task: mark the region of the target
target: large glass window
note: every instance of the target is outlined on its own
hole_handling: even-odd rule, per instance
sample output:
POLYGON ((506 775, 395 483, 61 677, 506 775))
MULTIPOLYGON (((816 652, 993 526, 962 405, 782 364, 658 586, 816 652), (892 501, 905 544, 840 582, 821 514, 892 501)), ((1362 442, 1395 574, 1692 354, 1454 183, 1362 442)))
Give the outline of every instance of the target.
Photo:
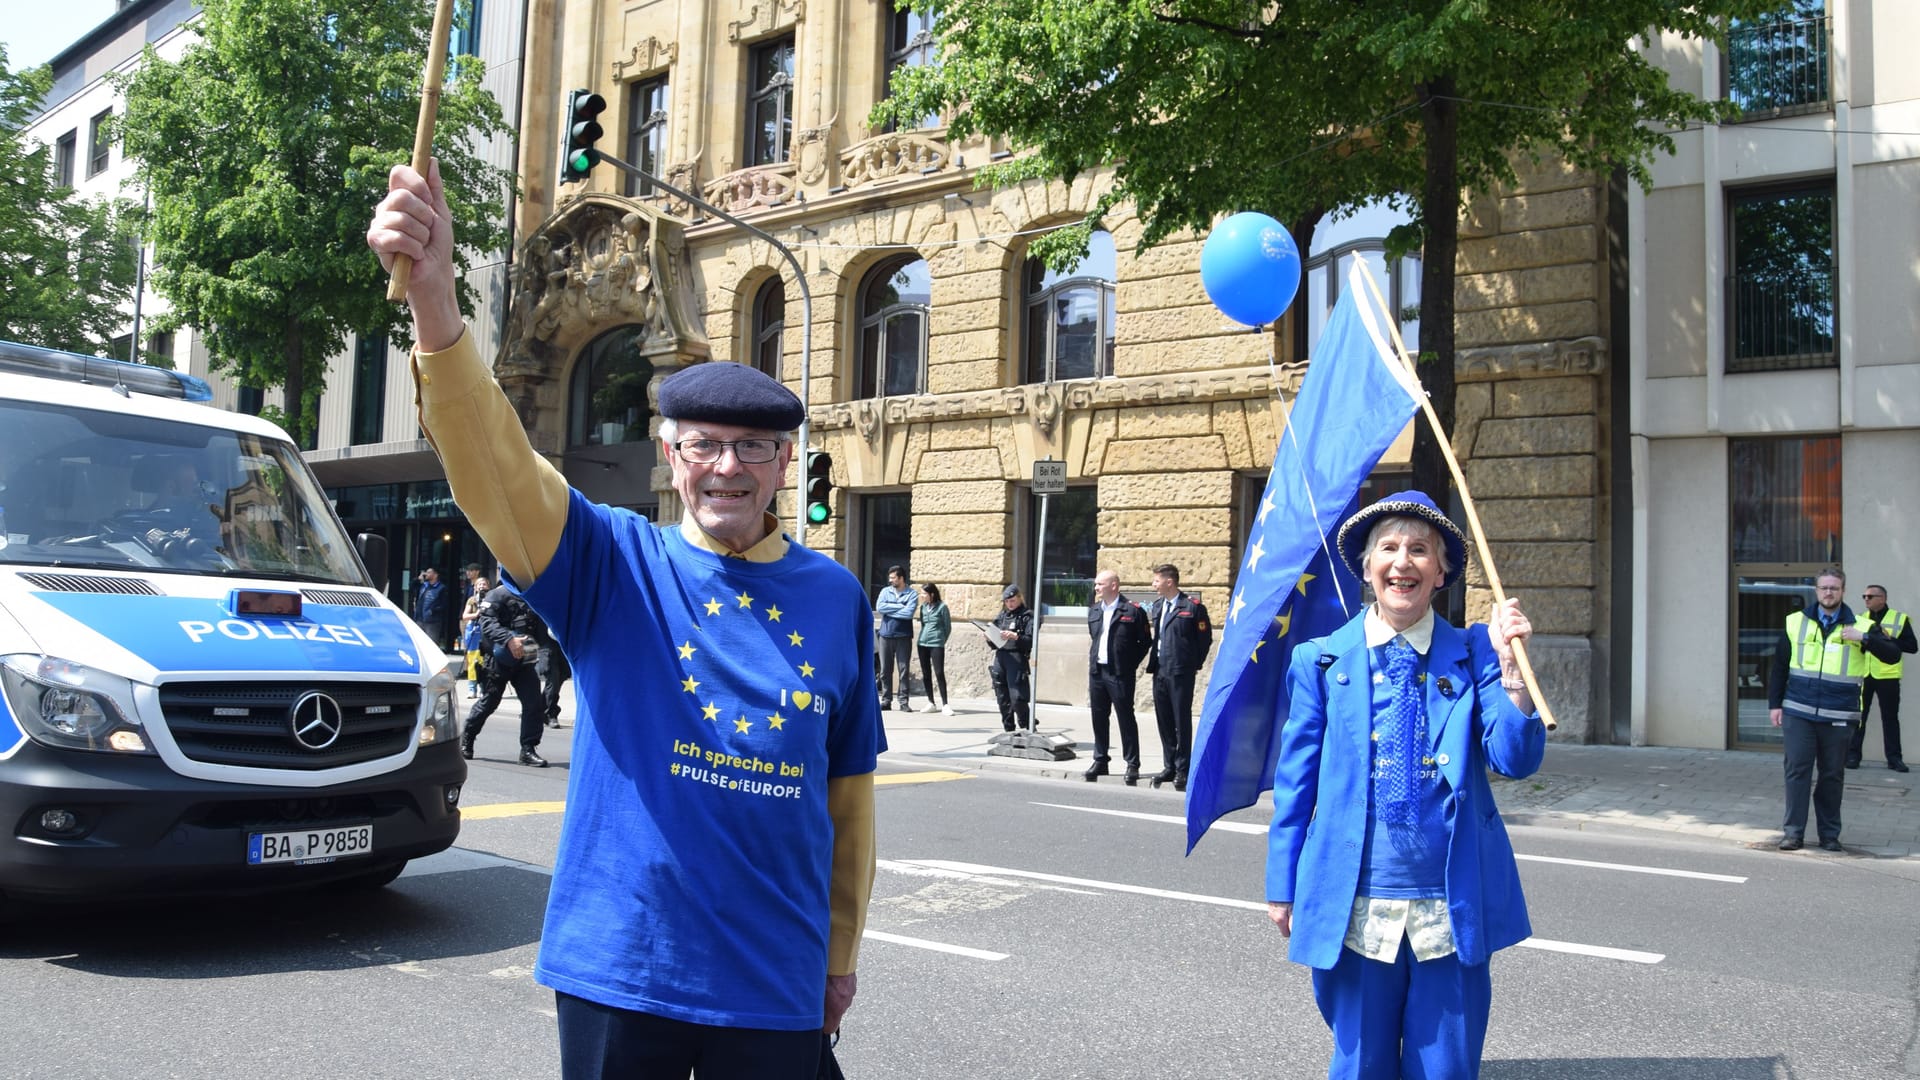
POLYGON ((747 121, 748 143, 747 163, 752 166, 780 163, 788 161, 791 142, 794 75, 794 39, 789 36, 756 47, 751 51, 749 69, 749 97, 747 121))
POLYGON ((1835 338, 1837 329, 1834 189, 1831 180, 1815 185, 1729 194, 1730 273, 1727 292, 1729 346, 1726 370, 1740 372, 1836 366, 1835 338))
POLYGON ((483 0, 462 0, 451 33, 449 52, 450 56, 469 56, 478 57, 480 53, 480 36, 483 0))
POLYGON ((1303 272, 1303 286, 1307 299, 1307 350, 1314 348, 1332 310, 1347 285, 1347 277, 1355 261, 1365 262, 1399 319, 1402 337, 1410 353, 1418 354, 1420 321, 1419 313, 1422 260, 1416 253, 1389 262, 1386 256, 1386 238, 1393 229, 1410 221, 1409 215, 1385 202, 1376 201, 1338 218, 1324 221, 1314 230, 1303 272))
POLYGON ((757 292, 753 310, 751 351, 754 366, 764 373, 776 379, 780 378, 786 298, 783 281, 776 276, 763 284, 757 292))
POLYGON ((62 187, 71 187, 74 181, 75 161, 77 142, 77 131, 71 129, 56 140, 55 155, 57 184, 62 187))
POLYGON ((1829 98, 1830 66, 1825 0, 1795 0, 1784 10, 1752 23, 1736 19, 1729 28, 1725 70, 1726 97, 1748 114, 1773 115, 1783 111, 1799 112, 1825 105, 1829 98))
MULTIPOLYGON (((630 87, 628 103, 628 134, 626 144, 626 159, 652 176, 660 176, 664 160, 667 113, 667 81, 664 76, 639 82, 630 87)), ((652 187, 638 177, 627 173, 626 194, 631 197, 642 197, 652 193, 652 187)))
POLYGON ((350 441, 353 446, 382 441, 387 370, 388 340, 385 334, 361 336, 356 340, 350 428, 350 441))
POLYGON ((1100 229, 1091 235, 1088 254, 1066 272, 1051 271, 1038 258, 1028 257, 1024 270, 1025 317, 1023 382, 1039 382, 1113 375, 1116 310, 1117 251, 1111 234, 1100 229))
POLYGON ((92 117, 90 127, 89 155, 87 173, 89 178, 105 171, 109 163, 109 141, 107 136, 106 125, 111 115, 111 109, 104 110, 92 117))
POLYGON ((859 320, 861 331, 856 397, 913 395, 925 392, 931 286, 930 268, 924 259, 909 255, 897 257, 881 264, 866 277, 860 293, 859 320))
POLYGON ((1093 486, 1071 487, 1061 495, 1039 496, 1028 490, 1028 529, 1025 545, 1029 580, 1022 583, 1023 593, 1030 586, 1034 552, 1043 552, 1039 576, 1041 593, 1037 610, 1044 615, 1084 615, 1091 600, 1093 579, 1098 572, 1097 489, 1093 486), (1044 545, 1040 536, 1040 501, 1047 499, 1044 545))
MULTIPOLYGON (((933 65, 935 48, 934 24, 938 15, 932 10, 917 14, 907 9, 904 0, 895 0, 890 22, 884 77, 883 93, 889 93, 894 72, 902 68, 933 65)), ((941 117, 936 113, 920 117, 913 126, 917 128, 932 128, 940 125, 941 117)), ((890 122, 885 130, 893 130, 897 126, 890 122)))
POLYGON ((648 439, 650 415, 647 389, 654 373, 652 363, 638 353, 637 346, 645 334, 641 326, 623 326, 607 332, 590 342, 576 363, 570 384, 569 445, 574 447, 643 442, 648 439))
POLYGON ((907 493, 881 493, 858 496, 856 503, 861 539, 861 579, 871 600, 877 599, 880 590, 889 584, 887 573, 888 567, 898 565, 907 568, 911 579, 911 572, 911 495, 907 493))

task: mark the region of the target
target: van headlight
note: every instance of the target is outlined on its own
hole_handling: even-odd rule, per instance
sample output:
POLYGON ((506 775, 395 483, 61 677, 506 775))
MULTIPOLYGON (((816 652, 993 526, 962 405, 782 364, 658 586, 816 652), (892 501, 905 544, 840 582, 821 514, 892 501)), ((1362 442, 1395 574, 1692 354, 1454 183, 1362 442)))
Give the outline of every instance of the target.
POLYGON ((452 661, 429 681, 425 689, 427 714, 419 735, 419 745, 424 746, 456 741, 459 731, 459 721, 455 707, 455 694, 462 665, 462 661, 452 661))
POLYGON ((28 735, 39 743, 60 748, 147 754, 154 753, 142 730, 132 703, 132 684, 125 678, 62 659, 32 654, 14 654, 0 657, 0 685, 10 709, 28 735))

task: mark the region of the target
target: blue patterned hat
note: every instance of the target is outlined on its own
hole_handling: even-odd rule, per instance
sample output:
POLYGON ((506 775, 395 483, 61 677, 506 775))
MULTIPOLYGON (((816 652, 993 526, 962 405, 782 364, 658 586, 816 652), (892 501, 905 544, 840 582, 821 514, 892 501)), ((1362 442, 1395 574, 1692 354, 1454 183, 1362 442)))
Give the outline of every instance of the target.
POLYGON ((1464 576, 1467 563, 1466 539, 1460 528, 1451 521, 1426 494, 1415 489, 1389 495, 1357 512, 1342 525, 1337 535, 1336 548, 1361 581, 1365 583, 1365 545, 1376 522, 1388 517, 1412 517, 1426 522, 1435 529, 1444 544, 1451 570, 1439 588, 1449 588, 1464 576))

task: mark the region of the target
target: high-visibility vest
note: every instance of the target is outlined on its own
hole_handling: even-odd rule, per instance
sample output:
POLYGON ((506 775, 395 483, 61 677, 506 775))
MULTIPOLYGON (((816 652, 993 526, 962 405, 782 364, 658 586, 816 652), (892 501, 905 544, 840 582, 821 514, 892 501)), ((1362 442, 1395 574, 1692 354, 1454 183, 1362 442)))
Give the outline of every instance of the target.
MULTIPOLYGON (((1818 722, 1856 722, 1861 716, 1861 687, 1867 671, 1867 655, 1857 643, 1846 642, 1840 637, 1843 627, 1837 623, 1829 635, 1822 635, 1819 621, 1799 611, 1787 615, 1785 625, 1789 650, 1789 671, 1783 706, 1784 711, 1818 722)), ((1855 627, 1864 634, 1871 622, 1864 616, 1856 618, 1855 627)))
MULTIPOLYGON (((1900 679, 1902 672, 1902 657, 1898 657, 1891 663, 1882 662, 1868 653, 1867 658, 1867 676, 1877 679, 1900 679)), ((1894 609, 1888 608, 1883 614, 1880 625, 1883 631, 1891 638, 1898 640, 1908 620, 1908 616, 1894 609)))

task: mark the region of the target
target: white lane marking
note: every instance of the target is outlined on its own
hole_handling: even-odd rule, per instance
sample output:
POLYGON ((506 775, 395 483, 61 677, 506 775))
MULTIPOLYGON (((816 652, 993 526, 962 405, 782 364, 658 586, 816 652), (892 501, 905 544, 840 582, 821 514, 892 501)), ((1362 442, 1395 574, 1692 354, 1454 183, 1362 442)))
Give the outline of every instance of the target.
POLYGON ((499 867, 514 868, 551 876, 552 868, 474 850, 454 847, 427 857, 411 860, 401 874, 402 878, 426 876, 438 874, 499 867))
POLYGON ((989 961, 998 961, 1010 958, 1008 954, 893 934, 867 928, 863 933, 864 938, 989 961))
POLYGON ((1010 887, 1029 887, 1081 895, 1096 895, 1093 891, 1045 885, 1032 886, 1025 883, 942 869, 907 862, 885 859, 876 859, 876 865, 878 869, 910 876, 933 877, 982 882, 1010 887))
MULTIPOLYGON (((1745 884, 1748 877, 1658 867, 1523 854, 1515 855, 1520 860, 1607 870, 1657 875, 1736 884, 1745 884)), ((1174 815, 1155 814, 1034 801, 1033 805, 1090 813, 1185 825, 1185 818, 1174 815)), ((1208 830, 1238 833, 1264 835, 1270 830, 1265 826, 1243 822, 1215 821, 1208 830)))
MULTIPOLYGON (((1269 905, 1265 903, 1072 877, 960 862, 928 859, 924 860, 907 860, 910 864, 963 873, 1031 879, 1077 885, 1114 892, 1148 896, 1265 913, 1269 905)), ((1664 954, 1621 949, 1530 937, 1519 943, 1523 946, 1542 950, 1647 964, 1659 963, 1665 958, 1664 954)))
POLYGON ((1595 957, 1644 964, 1658 964, 1666 958, 1664 954, 1556 941, 1531 937, 1518 943, 1518 946, 1547 951, 1595 957))

